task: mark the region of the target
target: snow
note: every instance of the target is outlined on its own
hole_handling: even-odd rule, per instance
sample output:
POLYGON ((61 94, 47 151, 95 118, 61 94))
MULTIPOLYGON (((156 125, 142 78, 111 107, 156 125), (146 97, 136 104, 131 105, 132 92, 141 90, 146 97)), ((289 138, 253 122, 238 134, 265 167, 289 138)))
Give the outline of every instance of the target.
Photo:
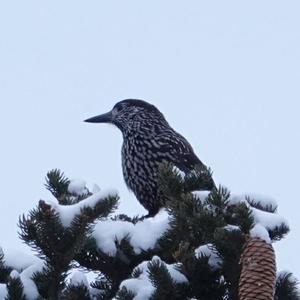
POLYGON ((266 212, 252 207, 252 214, 254 218, 254 220, 256 224, 258 223, 265 227, 266 229, 273 230, 277 227, 284 225, 288 226, 288 224, 287 220, 283 217, 275 213, 266 212))
POLYGON ((21 280, 24 286, 24 293, 28 300, 35 300, 39 296, 37 288, 33 280, 31 279, 34 274, 34 273, 42 271, 44 267, 44 263, 41 261, 25 269, 20 275, 21 280))
POLYGON ((244 204, 249 205, 248 201, 246 200, 246 196, 244 195, 231 195, 228 200, 228 205, 239 205, 237 204, 246 203, 244 204))
POLYGON ((211 192, 212 191, 195 191, 191 193, 198 199, 196 200, 198 200, 202 203, 206 200, 208 196, 211 192))
POLYGON ((133 248, 136 254, 140 254, 142 250, 146 250, 153 249, 157 241, 162 235, 165 231, 169 229, 169 216, 166 210, 162 209, 158 214, 151 218, 147 218, 135 224, 125 221, 115 221, 109 220, 105 221, 101 221, 97 223, 92 234, 96 241, 98 246, 102 251, 111 256, 115 256, 117 249, 115 244, 115 240, 121 241, 123 238, 128 237, 129 241, 133 248))
POLYGON ((0 284, 0 300, 5 300, 6 297, 8 292, 7 289, 7 288, 6 284, 0 284))
POLYGON ((20 273, 19 275, 18 271, 14 270, 12 272, 11 270, 10 276, 9 274, 10 278, 14 279, 18 279, 20 277, 20 273))
POLYGON ((263 207, 270 206, 275 209, 277 205, 276 201, 269 197, 251 194, 245 195, 234 195, 229 198, 229 205, 236 205, 241 203, 245 203, 250 210, 251 210, 255 225, 251 231, 251 235, 254 236, 260 237, 266 241, 270 243, 270 238, 267 230, 273 230, 277 227, 283 226, 289 227, 288 221, 283 217, 277 214, 278 213, 273 213, 261 210, 251 206, 246 199, 248 198, 262 205, 263 207))
POLYGON ((83 285, 89 288, 89 284, 86 275, 82 272, 78 270, 74 270, 70 278, 70 285, 77 286, 83 285))
MULTIPOLYGON (((23 284, 24 288, 24 294, 28 300, 35 300, 39 296, 37 288, 34 282, 31 278, 32 278, 33 274, 39 271, 42 271, 44 266, 44 262, 40 259, 34 256, 29 255, 15 249, 8 249, 3 251, 0 247, 2 253, 4 254, 4 264, 5 266, 13 268, 13 270, 10 274, 10 277, 14 279, 19 278, 23 284)), ((0 300, 4 299, 7 292, 6 285, 2 284, 0 287, 0 300)))
MULTIPOLYGON (((158 263, 165 266, 170 274, 170 275, 175 282, 178 283, 183 283, 188 282, 187 278, 180 272, 176 269, 181 265, 174 263, 176 264, 168 264, 161 260, 160 257, 156 256, 153 256, 151 262, 154 263, 158 263)), ((149 274, 149 272, 148 263, 151 261, 145 261, 136 267, 137 268, 141 270, 143 274, 149 274)))
MULTIPOLYGON (((117 252, 116 241, 120 241, 127 237, 136 254, 152 249, 156 246, 157 241, 170 227, 169 223, 170 219, 166 209, 161 209, 159 213, 153 217, 145 219, 134 224, 130 222, 118 220, 116 221, 111 220, 99 221, 95 226, 92 235, 95 239, 100 250, 111 256, 115 256, 117 252)), ((0 253, 4 252, 4 264, 14 269, 10 275, 13 278, 20 278, 24 286, 24 293, 28 300, 32 300, 38 298, 38 291, 36 286, 31 278, 33 274, 38 271, 42 271, 44 264, 40 259, 34 256, 24 254, 17 250, 11 249, 4 251, 0 248, 0 253)), ((272 243, 267 230, 273 230, 277 227, 284 225, 288 226, 287 220, 277 214, 263 211, 250 206, 246 199, 246 195, 234 195, 229 198, 229 205, 235 205, 241 203, 245 203, 251 210, 255 225, 250 232, 251 237, 259 237, 268 243, 272 243)), ((94 185, 93 190, 94 194, 83 200, 75 204, 66 206, 60 205, 56 202, 47 202, 59 215, 64 226, 68 227, 76 215, 80 214, 81 209, 85 207, 89 207, 93 208, 96 204, 110 196, 117 196, 116 190, 109 190, 101 191, 99 187, 94 185)), ((149 279, 148 261, 145 261, 136 267, 142 272, 138 278, 131 278, 126 280, 121 283, 120 288, 125 287, 134 293, 134 300, 149 299, 155 290, 155 288, 149 279)), ((208 263, 214 269, 218 269, 222 261, 217 252, 212 244, 208 244, 199 246, 195 251, 195 256, 198 258, 203 255, 208 257, 208 263)), ((186 277, 176 269, 179 264, 167 264, 156 256, 151 259, 165 265, 174 281, 180 283, 187 282, 186 277)), ((86 184, 83 180, 71 180, 69 187, 69 192, 75 195, 86 195, 88 190, 86 184)), ((76 286, 83 284, 89 288, 87 276, 82 272, 78 270, 74 270, 69 277, 69 283, 76 286)), ((248 195, 250 199, 261 204, 263 206, 268 206, 277 207, 276 202, 271 198, 248 195)), ((211 191, 196 191, 192 194, 203 203, 211 191)), ((5 299, 7 292, 7 288, 5 284, 0 284, 0 300, 5 299)), ((236 230, 240 230, 238 226, 228 224, 224 229, 229 231, 236 230)))
POLYGON ((215 248, 212 244, 207 244, 201 246, 196 249, 195 250, 195 255, 198 259, 199 258, 202 256, 204 256, 209 257, 208 264, 215 270, 219 268, 222 262, 221 258, 219 257, 215 248))
POLYGON ((16 249, 12 249, 8 248, 9 249, 4 249, 4 265, 8 267, 10 267, 20 272, 28 267, 41 261, 39 258, 33 255, 26 254, 16 249))
POLYGON ((259 194, 249 193, 247 194, 242 195, 245 199, 246 197, 248 198, 256 203, 258 203, 263 207, 269 206, 274 209, 276 209, 278 205, 276 201, 272 197, 259 194))
POLYGON ((169 229, 169 215, 165 210, 161 210, 157 215, 152 218, 148 218, 141 222, 139 222, 134 226, 134 230, 131 236, 130 240, 133 247, 136 253, 141 253, 140 249, 146 250, 154 248, 157 241, 162 235, 165 232, 169 229))
POLYGON ((223 227, 225 229, 223 230, 232 231, 240 231, 240 227, 239 226, 228 224, 230 225, 227 225, 223 227))
POLYGON ((265 227, 260 224, 256 224, 250 231, 250 235, 251 237, 255 237, 259 238, 263 240, 267 243, 271 243, 271 238, 270 240, 269 234, 265 227))
MULTIPOLYGON (((155 247, 157 241, 169 228, 169 216, 165 210, 161 210, 157 215, 152 218, 148 218, 135 224, 125 221, 118 220, 116 221, 109 220, 101 221, 97 223, 92 234, 95 239, 100 250, 111 256, 115 256, 117 251, 116 241, 120 241, 127 237, 136 254, 141 253, 142 249, 146 251, 155 247)), ((235 195, 230 197, 229 201, 229 205, 235 205, 240 203, 244 203, 251 209, 255 224, 255 225, 259 224, 267 230, 271 230, 284 224, 288 226, 287 221, 276 213, 265 212, 250 206, 246 199, 246 195, 235 195)), ((249 196, 249 198, 261 203, 263 206, 268 205, 276 206, 276 202, 272 199, 261 196, 258 200, 253 196, 249 196)), ((211 191, 196 191, 192 194, 201 201, 204 201, 211 191)), ((226 230, 240 230, 239 227, 230 224, 223 228, 226 230)), ((211 263, 217 257, 212 253, 208 253, 211 255, 210 259, 211 263)), ((259 235, 257 227, 253 231, 253 235, 259 235)), ((269 240, 266 236, 262 234, 262 229, 260 229, 260 235, 264 237, 265 240, 269 240)))
POLYGON ((127 290, 132 292, 135 296, 134 296, 133 300, 145 300, 150 298, 151 296, 155 291, 155 290, 147 276, 148 275, 144 273, 142 274, 141 274, 139 278, 135 278, 129 279, 126 280, 121 283, 120 288, 126 287, 127 290))
POLYGON ((80 179, 72 179, 69 184, 68 188, 68 192, 74 195, 79 196, 86 195, 88 194, 88 190, 86 186, 86 182, 84 180, 80 179))
MULTIPOLYGON (((144 261, 135 268, 135 270, 139 270, 142 272, 138 278, 131 278, 126 280, 121 283, 120 288, 125 287, 135 295, 133 300, 145 300, 149 299, 155 290, 155 288, 152 284, 149 278, 149 270, 148 265, 149 261, 144 261)), ((171 277, 177 283, 184 283, 188 282, 187 278, 181 273, 177 270, 178 264, 168 264, 162 261, 158 256, 154 256, 150 262, 157 262, 165 266, 169 272, 171 277)))
POLYGON ((100 187, 96 184, 93 184, 92 189, 91 187, 91 192, 94 194, 100 192, 101 191, 100 187))
POLYGON ((131 232, 134 230, 134 226, 132 223, 123 221, 116 221, 108 220, 106 221, 102 221, 96 224, 92 235, 96 240, 98 246, 102 251, 111 256, 115 256, 117 250, 115 244, 115 240, 121 240, 131 232))
POLYGON ((229 199, 229 205, 236 205, 240 203, 245 203, 249 204, 250 203, 246 200, 248 199, 251 201, 252 201, 259 204, 263 207, 267 207, 268 206, 274 209, 278 208, 277 207, 277 202, 272 198, 268 196, 261 195, 259 194, 249 193, 247 194, 241 194, 231 195, 231 197, 229 199))
POLYGON ((96 204, 110 196, 117 196, 117 191, 112 189, 109 190, 101 191, 100 191, 79 202, 72 205, 59 205, 58 202, 48 201, 46 201, 59 215, 62 223, 64 227, 69 227, 75 216, 80 214, 81 209, 85 207, 89 207, 93 208, 96 204))

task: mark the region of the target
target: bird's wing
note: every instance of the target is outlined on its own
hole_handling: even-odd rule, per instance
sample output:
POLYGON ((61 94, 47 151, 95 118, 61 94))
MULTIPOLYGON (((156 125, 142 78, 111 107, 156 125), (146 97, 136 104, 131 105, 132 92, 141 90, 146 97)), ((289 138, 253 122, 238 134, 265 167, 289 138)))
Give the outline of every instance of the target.
POLYGON ((159 142, 160 146, 160 151, 167 155, 166 159, 171 162, 184 172, 188 172, 194 169, 195 165, 204 165, 194 152, 192 147, 189 143, 184 137, 179 134, 174 132, 170 132, 170 134, 166 134, 156 137, 159 142))
MULTIPOLYGON (((187 174, 196 169, 207 176, 209 172, 207 168, 197 156, 194 152, 193 148, 189 143, 184 137, 177 133, 176 135, 170 136, 165 135, 160 137, 160 142, 161 146, 160 150, 168 156, 164 159, 172 163, 178 168, 182 171, 187 174)), ((208 182, 208 189, 212 189, 212 188, 216 187, 212 177, 209 175, 210 178, 208 182)))

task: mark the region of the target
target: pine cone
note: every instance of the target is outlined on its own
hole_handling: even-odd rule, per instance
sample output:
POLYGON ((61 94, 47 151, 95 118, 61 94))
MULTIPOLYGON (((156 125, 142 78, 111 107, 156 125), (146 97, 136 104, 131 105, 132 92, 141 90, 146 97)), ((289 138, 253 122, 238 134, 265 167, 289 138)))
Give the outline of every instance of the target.
POLYGON ((239 283, 239 300, 273 300, 274 298, 276 278, 276 267, 275 254, 272 245, 259 238, 253 238, 251 236, 245 244, 241 258, 242 268, 239 283))

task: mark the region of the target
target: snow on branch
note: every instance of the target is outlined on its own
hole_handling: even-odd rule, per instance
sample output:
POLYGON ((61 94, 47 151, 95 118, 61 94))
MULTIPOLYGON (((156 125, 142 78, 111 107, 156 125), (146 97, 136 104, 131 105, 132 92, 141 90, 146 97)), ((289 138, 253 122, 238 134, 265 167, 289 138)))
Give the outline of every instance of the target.
POLYGON ((89 191, 86 186, 86 182, 84 180, 80 179, 74 179, 72 180, 71 180, 68 186, 68 192, 76 196, 83 196, 88 194, 89 192, 89 191))
POLYGON ((255 238, 255 237, 259 238, 263 240, 267 243, 271 243, 271 240, 268 232, 265 227, 258 223, 250 230, 250 233, 251 237, 255 238))
POLYGON ((1 300, 4 299, 2 300, 6 299, 8 293, 7 289, 7 285, 5 284, 0 284, 0 298, 1 300))
MULTIPOLYGON (((280 228, 285 228, 287 231, 289 227, 287 220, 283 217, 277 214, 277 204, 275 200, 271 198, 253 194, 246 195, 245 193, 241 195, 231 195, 228 200, 227 207, 234 206, 241 204, 244 204, 248 207, 250 211, 254 221, 254 225, 250 233, 254 237, 259 237, 267 242, 271 242, 271 239, 276 239, 276 230, 280 230, 280 228), (275 232, 272 237, 272 231, 275 232)), ((208 196, 207 191, 196 191, 192 194, 202 203, 204 203, 208 196)), ((227 226, 231 226, 230 224, 227 226)))
MULTIPOLYGON (((59 215, 62 223, 64 227, 69 227, 71 224, 76 215, 79 215, 82 209, 86 207, 94 208, 99 202, 104 201, 109 197, 116 197, 118 193, 115 189, 112 189, 108 190, 100 191, 77 203, 70 205, 61 205, 57 202, 51 201, 46 201, 46 203, 52 207, 59 215)), ((83 191, 82 187, 81 185, 77 191, 74 187, 72 188, 73 192, 79 193, 79 192, 83 191)))
POLYGON ((201 246, 196 249, 195 250, 195 254, 196 258, 200 258, 203 256, 208 257, 208 263, 211 267, 214 271, 215 270, 221 267, 222 260, 218 254, 216 249, 215 249, 214 245, 210 244, 206 244, 201 246))
POLYGON ((165 267, 174 282, 179 284, 188 282, 187 278, 180 272, 178 270, 179 264, 168 264, 161 260, 158 256, 154 256, 151 261, 145 261, 140 264, 133 270, 132 274, 132 278, 125 280, 120 284, 120 290, 124 289, 124 288, 128 291, 132 292, 134 296, 133 300, 145 300, 150 298, 156 289, 153 284, 151 280, 151 265, 156 264, 165 267))
POLYGON ((96 225, 92 234, 95 239, 100 250, 111 256, 115 256, 117 251, 115 240, 120 241, 125 238, 128 237, 131 244, 136 254, 140 254, 142 250, 148 250, 154 248, 158 239, 160 238, 165 231, 169 229, 169 216, 166 210, 162 209, 158 214, 153 217, 144 219, 135 224, 126 221, 114 220, 99 221, 96 225))
POLYGON ((25 269, 35 264, 38 264, 42 261, 38 257, 24 253, 16 249, 3 249, 2 251, 4 255, 4 265, 18 271, 18 272, 22 272, 25 269))
POLYGON ((236 205, 240 203, 244 203, 250 209, 252 216, 254 220, 254 226, 250 232, 251 236, 255 237, 259 237, 267 242, 271 242, 269 231, 272 231, 282 227, 289 228, 288 221, 283 217, 276 213, 277 204, 274 200, 267 197, 257 196, 257 199, 253 194, 251 197, 243 195, 235 195, 230 197, 228 205, 236 205))
MULTIPOLYGON (((24 287, 24 294, 28 300, 33 300, 38 298, 39 294, 36 286, 32 278, 34 274, 43 270, 44 266, 44 262, 40 259, 34 256, 26 254, 14 249, 10 249, 3 252, 4 256, 3 260, 5 266, 12 269, 10 276, 12 278, 20 278, 21 281, 24 287)), ((7 288, 6 284, 0 284, 0 300, 4 299, 7 295, 7 288)))

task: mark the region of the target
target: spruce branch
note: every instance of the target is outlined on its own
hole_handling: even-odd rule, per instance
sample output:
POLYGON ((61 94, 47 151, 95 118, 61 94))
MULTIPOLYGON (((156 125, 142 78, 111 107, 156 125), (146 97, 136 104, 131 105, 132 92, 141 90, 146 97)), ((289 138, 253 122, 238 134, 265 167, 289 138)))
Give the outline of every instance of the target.
POLYGON ((281 274, 277 277, 275 295, 274 300, 298 300, 300 299, 300 295, 297 285, 298 287, 298 281, 293 277, 291 273, 286 272, 281 274))
POLYGON ((209 257, 205 255, 202 255, 196 258, 194 250, 182 247, 180 256, 176 258, 181 262, 180 268, 182 273, 187 277, 189 283, 187 295, 191 298, 202 299, 208 299, 223 300, 223 297, 226 290, 225 282, 222 279, 222 274, 220 269, 216 268, 212 268, 209 263, 209 257))
POLYGON ((9 276, 12 270, 12 268, 5 265, 4 256, 4 252, 3 254, 1 247, 0 250, 0 283, 7 283, 9 276))
POLYGON ((232 230, 227 230, 225 226, 225 228, 219 228, 215 231, 214 238, 213 242, 216 248, 221 259, 221 267, 220 271, 224 279, 223 284, 225 288, 227 296, 231 299, 238 299, 238 285, 241 268, 240 259, 243 248, 245 241, 245 236, 242 231, 238 229, 232 230))
MULTIPOLYGON (((74 261, 79 255, 83 253, 84 246, 88 243, 90 234, 95 221, 98 219, 106 217, 117 207, 118 197, 114 196, 108 196, 100 200, 93 207, 87 206, 82 206, 79 213, 75 215, 69 226, 63 225, 60 214, 49 204, 41 200, 36 208, 30 211, 28 216, 23 215, 19 221, 20 234, 21 239, 37 252, 41 258, 45 261, 45 268, 40 272, 36 272, 33 277, 39 291, 40 295, 46 299, 53 300, 63 299, 62 297, 68 297, 66 299, 77 299, 75 295, 80 295, 81 299, 88 299, 88 296, 84 288, 70 287, 65 290, 65 280, 69 270, 73 267, 74 261)), ((60 205, 64 205, 64 209, 68 209, 68 204, 72 204, 74 196, 70 195, 68 191, 69 180, 58 170, 53 170, 47 174, 47 179, 46 186, 58 199, 60 205)), ((79 196, 75 199, 77 203, 91 195, 88 194, 83 197, 79 196)))
POLYGON ((172 290, 175 283, 174 282, 169 272, 166 267, 160 260, 152 259, 153 260, 148 263, 148 276, 152 284, 156 289, 155 296, 152 296, 151 299, 157 299, 157 296, 160 295, 162 299, 166 299, 165 298, 172 290))
POLYGON ((10 278, 9 282, 7 284, 7 291, 8 293, 5 299, 6 300, 29 300, 25 297, 24 292, 24 288, 23 283, 22 283, 20 278, 18 277, 16 278, 10 278))
POLYGON ((119 290, 116 296, 116 299, 119 300, 133 300, 135 296, 132 292, 127 290, 127 288, 123 286, 120 291, 119 290))
POLYGON ((99 290, 99 292, 96 297, 97 300, 110 300, 115 296, 116 292, 116 291, 113 286, 112 282, 101 273, 100 273, 96 281, 92 283, 91 282, 91 287, 97 290, 99 290))
POLYGON ((52 194, 61 204, 70 204, 69 198, 67 197, 69 193, 68 192, 68 187, 70 183, 70 180, 66 177, 65 176, 63 172, 62 172, 58 169, 54 169, 47 173, 45 186, 52 194))
POLYGON ((178 169, 174 169, 173 165, 171 164, 165 163, 160 166, 159 173, 159 186, 161 191, 166 195, 171 198, 176 197, 184 192, 183 179, 178 169))
POLYGON ((151 295, 150 300, 171 299, 178 300, 182 299, 186 299, 187 283, 176 283, 171 276, 167 268, 163 262, 159 259, 153 259, 148 262, 148 276, 150 281, 155 289, 154 293, 151 295))
POLYGON ((64 229, 58 214, 52 207, 41 200, 37 208, 30 211, 28 217, 22 216, 19 220, 19 226, 20 230, 19 235, 22 240, 32 248, 38 252, 42 258, 46 258, 47 262, 51 264, 51 263, 56 257, 60 257, 63 252, 63 248, 69 247, 66 245, 62 245, 61 240, 63 239, 64 229))
POLYGON ((206 244, 212 241, 214 233, 216 228, 223 227, 227 224, 224 219, 222 213, 225 204, 227 200, 227 194, 222 190, 216 189, 212 191, 207 200, 203 202, 198 200, 194 195, 190 193, 178 195, 167 202, 168 207, 168 211, 171 217, 170 228, 162 237, 159 241, 159 245, 164 249, 169 249, 174 253, 177 249, 178 245, 183 242, 188 242, 190 246, 195 248, 202 244, 206 244), (224 198, 219 198, 224 196, 224 198))
POLYGON ((250 205, 250 206, 266 212, 275 213, 277 212, 277 205, 274 205, 270 204, 264 205, 260 202, 247 196, 246 199, 246 200, 250 205))
POLYGON ((60 300, 91 300, 91 298, 89 290, 84 284, 78 285, 68 284, 65 290, 64 291, 62 296, 60 300))
POLYGON ((228 224, 240 226, 238 227, 246 234, 248 234, 251 229, 254 225, 254 220, 251 209, 250 208, 247 204, 242 202, 238 204, 229 206, 227 207, 226 216, 226 220, 228 224))
POLYGON ((289 233, 290 229, 287 225, 283 223, 279 226, 276 226, 276 227, 272 229, 268 229, 268 231, 270 238, 273 242, 281 240, 283 238, 289 233))
MULTIPOLYGON (((124 238, 117 237, 114 242, 114 255, 109 255, 102 250, 100 235, 96 241, 92 234, 96 220, 100 222, 104 219, 134 223, 143 222, 144 217, 129 217, 123 214, 111 217, 110 214, 117 208, 118 198, 114 196, 108 196, 92 207, 80 205, 76 215, 66 226, 61 208, 67 210, 68 206, 81 201, 92 195, 79 181, 71 181, 59 170, 52 170, 47 174, 46 187, 58 200, 61 207, 50 205, 43 201, 27 215, 21 216, 19 222, 20 236, 24 242, 34 249, 45 262, 43 270, 35 273, 33 277, 40 295, 40 299, 51 300, 105 300, 118 299, 133 300, 138 290, 129 290, 130 286, 122 282, 128 278, 137 283, 146 276, 148 287, 151 281, 154 291, 150 300, 177 299, 237 300, 240 275, 242 266, 240 260, 247 236, 257 221, 254 208, 270 213, 275 213, 277 208, 271 205, 248 198, 233 202, 228 189, 222 186, 212 188, 211 191, 199 192, 208 189, 211 182, 211 170, 200 168, 186 175, 170 164, 161 166, 160 183, 160 191, 166 195, 166 208, 169 215, 169 229, 159 238, 154 248, 138 252, 129 233, 124 238), (92 284, 93 290, 84 285, 72 285, 65 282, 70 269, 80 267, 99 272, 97 280, 92 284), (174 268, 186 277, 189 283, 178 283, 173 275, 174 268), (148 273, 142 268, 136 267, 145 261, 150 261, 147 267, 148 273), (164 261, 150 259, 154 256, 160 256, 164 261), (87 191, 81 194, 80 190, 87 191)), ((277 278, 275 300, 300 300, 297 288, 297 282, 288 273, 277 278)), ((11 269, 6 267, 0 251, 0 283, 8 284, 9 300, 19 299, 22 289, 13 283, 9 276, 11 269)), ((272 242, 281 239, 290 229, 283 223, 268 231, 272 242)))
POLYGON ((204 190, 212 190, 216 188, 212 178, 212 171, 204 165, 196 165, 193 171, 188 173, 185 177, 184 180, 184 188, 185 192, 191 192, 197 190, 199 191, 204 190))
POLYGON ((211 193, 209 193, 204 203, 205 206, 207 210, 214 213, 216 217, 221 218, 225 223, 224 219, 225 215, 224 213, 228 205, 229 200, 230 196, 230 193, 227 188, 224 187, 220 185, 218 189, 214 189, 211 193))

